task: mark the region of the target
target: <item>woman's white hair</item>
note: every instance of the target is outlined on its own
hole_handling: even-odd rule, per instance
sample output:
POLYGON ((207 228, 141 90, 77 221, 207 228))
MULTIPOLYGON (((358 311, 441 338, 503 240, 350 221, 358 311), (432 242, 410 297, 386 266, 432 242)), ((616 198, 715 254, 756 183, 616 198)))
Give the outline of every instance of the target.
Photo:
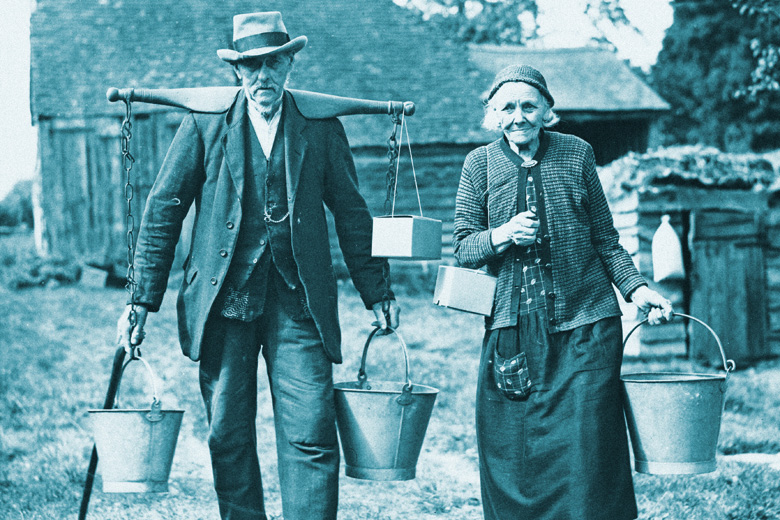
MULTIPOLYGON (((500 129, 500 117, 498 113, 498 108, 492 103, 492 99, 496 99, 494 95, 493 98, 484 101, 484 115, 482 125, 483 128, 489 131, 494 131, 500 129)), ((554 111, 547 100, 544 96, 540 96, 546 110, 543 120, 543 126, 546 128, 550 128, 554 126, 560 121, 560 117, 554 111)))

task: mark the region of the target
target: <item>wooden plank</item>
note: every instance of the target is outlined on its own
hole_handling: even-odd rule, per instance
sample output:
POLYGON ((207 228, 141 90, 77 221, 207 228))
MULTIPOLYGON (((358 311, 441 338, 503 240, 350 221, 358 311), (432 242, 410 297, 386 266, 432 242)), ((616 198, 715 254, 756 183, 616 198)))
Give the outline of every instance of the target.
MULTIPOLYGON (((757 243, 747 244, 734 240, 721 240, 713 227, 732 222, 719 213, 715 215, 698 212, 694 216, 694 226, 698 231, 699 240, 693 240, 690 314, 709 324, 720 337, 727 355, 739 363, 747 362, 764 357, 769 354, 766 341, 767 323, 767 307, 764 274, 764 262, 763 251, 757 243)), ((717 366, 721 363, 716 345, 706 330, 695 324, 690 327, 690 351, 692 356, 717 366)), ((756 228, 752 229, 746 226, 747 220, 741 220, 742 230, 756 235, 760 226, 754 221, 756 228)))

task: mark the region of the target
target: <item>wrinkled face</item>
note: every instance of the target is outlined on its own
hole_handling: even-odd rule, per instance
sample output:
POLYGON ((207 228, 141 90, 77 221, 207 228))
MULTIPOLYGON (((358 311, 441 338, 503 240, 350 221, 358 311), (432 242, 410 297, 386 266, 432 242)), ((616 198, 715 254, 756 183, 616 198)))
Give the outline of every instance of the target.
POLYGON ((545 119, 549 111, 549 106, 545 98, 535 87, 523 82, 508 82, 501 86, 491 99, 489 104, 495 112, 500 127, 509 141, 519 146, 527 145, 533 142, 538 136, 540 129, 544 127, 545 119))
POLYGON ((285 85, 293 66, 293 54, 284 53, 243 60, 239 61, 235 66, 236 72, 241 81, 243 89, 249 97, 259 104, 261 108, 273 111, 281 101, 285 85))

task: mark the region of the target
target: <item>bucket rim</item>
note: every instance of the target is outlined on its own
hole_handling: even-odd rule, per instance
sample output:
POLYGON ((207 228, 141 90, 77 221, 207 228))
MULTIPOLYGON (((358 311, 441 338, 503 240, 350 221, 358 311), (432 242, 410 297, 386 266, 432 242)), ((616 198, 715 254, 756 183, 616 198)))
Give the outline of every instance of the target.
MULTIPOLYGON (((123 412, 147 413, 151 412, 151 408, 145 408, 141 409, 137 408, 122 408, 120 409, 87 409, 88 413, 101 413, 110 412, 108 413, 123 412)), ((181 413, 183 414, 186 410, 174 409, 161 409, 160 411, 163 413, 181 413)))
POLYGON ((637 383, 669 383, 700 382, 706 380, 727 380, 727 374, 684 372, 678 372, 665 371, 661 372, 641 372, 625 374, 621 374, 620 378, 622 382, 637 383), (682 377, 683 379, 668 380, 658 379, 652 379, 652 376, 673 376, 682 377), (645 377, 649 379, 641 379, 645 377), (686 377, 691 379, 684 379, 686 377))
MULTIPOLYGON (((372 380, 368 383, 387 383, 399 385, 399 390, 373 389, 348 387, 340 386, 341 385, 351 385, 360 384, 360 381, 343 381, 334 383, 334 390, 337 391, 363 393, 370 393, 377 394, 381 393, 388 394, 401 394, 406 383, 399 381, 372 380)), ((427 385, 416 383, 412 383, 412 395, 434 395, 439 393, 439 389, 427 385), (424 391, 419 391, 421 389, 424 391)))

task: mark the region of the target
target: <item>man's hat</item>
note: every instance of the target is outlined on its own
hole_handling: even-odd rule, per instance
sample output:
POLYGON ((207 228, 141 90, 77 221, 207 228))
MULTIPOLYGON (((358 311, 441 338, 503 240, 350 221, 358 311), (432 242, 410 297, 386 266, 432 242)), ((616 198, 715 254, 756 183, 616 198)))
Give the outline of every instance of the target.
POLYGON ((280 12, 258 12, 236 15, 233 19, 233 49, 220 49, 216 52, 222 60, 232 63, 245 59, 269 55, 282 52, 296 53, 304 47, 308 41, 306 36, 299 36, 291 40, 282 21, 282 16, 280 12))

